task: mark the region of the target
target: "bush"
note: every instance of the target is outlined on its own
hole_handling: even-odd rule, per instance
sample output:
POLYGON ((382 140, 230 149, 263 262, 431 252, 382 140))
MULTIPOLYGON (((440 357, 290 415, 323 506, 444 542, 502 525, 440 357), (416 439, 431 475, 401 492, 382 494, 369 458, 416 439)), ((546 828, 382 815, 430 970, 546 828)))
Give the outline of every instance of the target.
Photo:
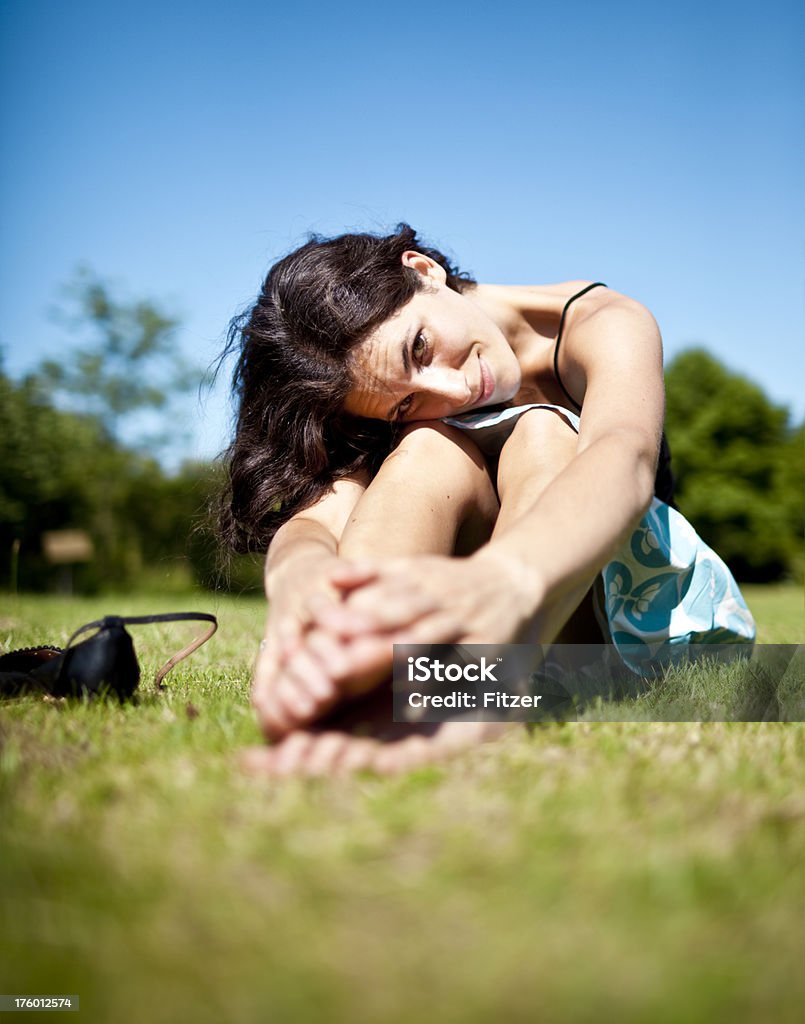
POLYGON ((738 579, 762 582, 778 579, 793 572, 802 550, 803 511, 801 498, 805 473, 805 450, 803 428, 791 429, 788 410, 772 403, 755 383, 730 371, 703 349, 692 349, 679 354, 666 369, 666 422, 677 480, 677 498, 681 511, 691 520, 703 538, 726 560, 738 579))

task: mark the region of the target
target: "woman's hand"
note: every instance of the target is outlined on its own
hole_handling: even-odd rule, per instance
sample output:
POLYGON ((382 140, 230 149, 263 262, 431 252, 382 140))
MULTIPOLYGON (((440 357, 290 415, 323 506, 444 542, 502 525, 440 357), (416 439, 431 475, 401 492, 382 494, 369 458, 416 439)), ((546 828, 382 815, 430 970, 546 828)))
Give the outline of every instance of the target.
POLYGON ((500 643, 527 639, 539 605, 539 582, 519 565, 507 564, 488 548, 468 559, 416 555, 380 563, 347 563, 336 559, 318 568, 325 585, 310 595, 301 614, 292 622, 282 616, 269 617, 269 635, 258 660, 253 698, 263 730, 273 740, 319 719, 342 699, 362 695, 390 676, 394 643, 500 643))
POLYGON ((252 702, 265 733, 270 739, 283 735, 304 721, 311 721, 337 698, 336 685, 310 656, 305 647, 304 636, 313 623, 308 607, 314 596, 338 598, 339 591, 332 582, 334 576, 355 586, 369 579, 365 570, 357 570, 336 556, 318 554, 307 558, 298 559, 284 567, 284 577, 275 588, 277 596, 271 601, 263 639, 260 644, 253 675, 252 702))
POLYGON ((364 692, 390 671, 393 643, 500 643, 535 639, 541 594, 539 577, 519 564, 512 565, 489 547, 468 559, 437 556, 415 556, 396 559, 380 565, 361 565, 367 576, 362 580, 337 570, 331 576, 331 584, 340 591, 340 599, 318 595, 308 602, 310 622, 303 644, 304 655, 314 657, 342 694, 354 696, 364 692))

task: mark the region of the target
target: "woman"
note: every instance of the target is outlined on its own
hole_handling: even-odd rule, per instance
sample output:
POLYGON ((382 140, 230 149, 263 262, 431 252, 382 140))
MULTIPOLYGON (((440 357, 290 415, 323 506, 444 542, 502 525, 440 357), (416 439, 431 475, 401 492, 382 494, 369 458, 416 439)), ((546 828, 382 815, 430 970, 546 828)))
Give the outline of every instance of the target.
MULTIPOLYGON (((642 305, 597 283, 575 281, 546 286, 480 285, 451 266, 442 253, 423 244, 406 224, 389 236, 358 234, 311 241, 272 267, 256 305, 233 325, 227 351, 240 349, 234 380, 240 406, 236 436, 229 451, 230 487, 222 506, 222 534, 235 550, 268 549, 265 581, 270 610, 254 676, 253 701, 266 735, 279 743, 252 754, 252 766, 272 771, 323 771, 364 766, 393 770, 478 738, 489 728, 454 722, 425 742, 420 735, 390 746, 340 730, 311 730, 339 703, 371 690, 388 677, 394 642, 600 642, 621 636, 616 606, 634 618, 661 586, 646 579, 642 591, 630 590, 634 568, 618 559, 639 526, 652 559, 671 519, 674 486, 663 431, 662 339, 653 317, 642 305), (603 568, 609 596, 594 615, 593 591, 603 568), (661 517, 644 527, 653 508, 661 517)), ((730 627, 724 638, 753 639, 751 618, 724 566, 729 622, 708 607, 703 628, 694 622, 683 640, 730 627)))

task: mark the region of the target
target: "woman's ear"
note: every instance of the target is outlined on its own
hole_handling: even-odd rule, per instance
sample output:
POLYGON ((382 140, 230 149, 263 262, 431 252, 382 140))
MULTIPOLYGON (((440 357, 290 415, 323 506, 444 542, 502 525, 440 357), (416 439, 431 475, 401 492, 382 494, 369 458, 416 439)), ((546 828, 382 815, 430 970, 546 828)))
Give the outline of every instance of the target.
POLYGON ((403 265, 415 270, 423 276, 429 278, 431 282, 437 282, 443 285, 446 281, 446 272, 444 268, 429 257, 423 254, 413 250, 408 250, 403 253, 401 258, 403 265))

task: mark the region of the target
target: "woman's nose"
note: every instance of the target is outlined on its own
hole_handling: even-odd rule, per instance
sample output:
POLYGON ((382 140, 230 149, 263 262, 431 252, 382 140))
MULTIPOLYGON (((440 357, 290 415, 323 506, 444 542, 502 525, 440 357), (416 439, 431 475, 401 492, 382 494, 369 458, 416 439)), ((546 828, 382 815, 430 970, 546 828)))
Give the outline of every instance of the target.
POLYGON ((462 371, 458 369, 446 367, 428 367, 420 378, 424 390, 458 405, 463 405, 469 403, 471 396, 470 387, 462 371))

